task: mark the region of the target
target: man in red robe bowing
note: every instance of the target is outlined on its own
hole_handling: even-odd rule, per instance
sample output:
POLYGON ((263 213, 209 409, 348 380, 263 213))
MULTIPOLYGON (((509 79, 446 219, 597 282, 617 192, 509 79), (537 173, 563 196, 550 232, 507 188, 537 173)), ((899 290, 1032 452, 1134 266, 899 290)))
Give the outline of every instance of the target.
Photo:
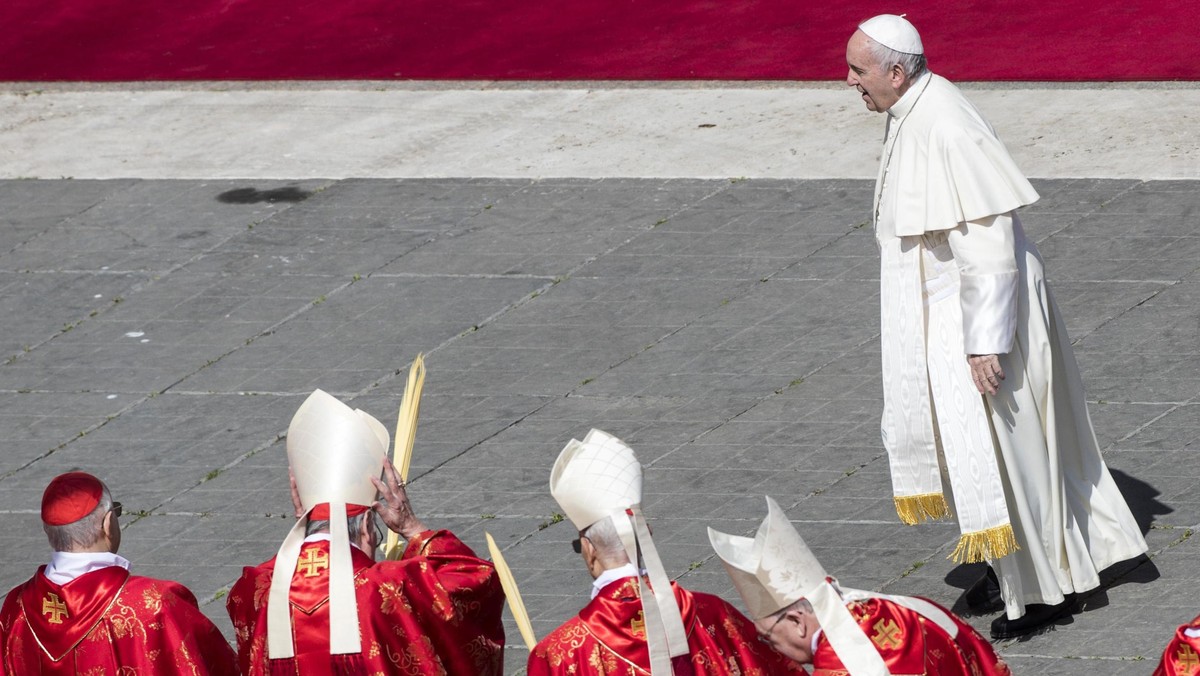
POLYGON ((841 587, 826 572, 775 501, 767 497, 768 511, 754 538, 731 535, 709 529, 709 540, 754 619, 761 637, 798 664, 812 664, 814 676, 887 676, 901 673, 910 676, 1010 676, 1010 669, 995 653, 989 642, 945 608, 923 598, 887 595, 841 587))
POLYGON ((239 664, 243 674, 422 674, 485 675, 501 673, 504 637, 501 617, 504 595, 494 568, 447 530, 429 531, 413 512, 403 483, 386 457, 390 436, 378 420, 317 389, 299 409, 289 426, 287 446, 298 520, 274 559, 246 569, 229 594, 227 608, 236 631, 239 664), (408 541, 399 560, 375 562, 374 551, 382 540, 375 517, 408 541))
POLYGON ((527 676, 603 674, 607 676, 736 675, 743 676, 802 675, 806 672, 757 639, 754 625, 729 604, 712 595, 689 592, 668 580, 641 512, 642 468, 631 448, 615 437, 594 428, 582 442, 573 439, 562 451, 552 471, 550 486, 552 495, 580 532, 573 544, 593 578, 592 600, 580 613, 539 642, 529 656, 527 676), (635 565, 640 549, 644 570, 635 565))
POLYGON ((1197 676, 1200 672, 1200 615, 1190 622, 1179 627, 1164 651, 1159 664, 1154 672, 1154 676, 1197 676))
POLYGON ((29 580, 9 592, 0 611, 0 650, 4 656, 0 673, 18 676, 26 674, 230 674, 236 671, 235 656, 223 636, 201 612, 191 591, 177 583, 129 574, 130 562, 117 554, 121 539, 121 504, 112 500, 109 489, 98 478, 83 472, 70 472, 54 478, 44 491, 40 514, 53 551, 52 559, 29 580))

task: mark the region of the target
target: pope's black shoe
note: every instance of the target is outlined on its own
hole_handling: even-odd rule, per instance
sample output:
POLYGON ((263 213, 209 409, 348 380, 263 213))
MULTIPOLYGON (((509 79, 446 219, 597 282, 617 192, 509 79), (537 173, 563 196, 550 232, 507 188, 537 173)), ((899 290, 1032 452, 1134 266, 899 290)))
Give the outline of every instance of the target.
POLYGON ((1004 606, 998 581, 994 571, 988 566, 986 574, 973 584, 963 595, 963 599, 968 609, 975 612, 982 613, 992 612, 1004 606))
POLYGON ((994 620, 991 625, 991 637, 995 640, 1009 639, 1031 633, 1054 622, 1061 617, 1070 613, 1074 605, 1075 594, 1067 594, 1063 603, 1053 605, 1037 604, 1027 604, 1025 615, 1015 620, 1009 620, 1006 615, 1002 615, 994 620))

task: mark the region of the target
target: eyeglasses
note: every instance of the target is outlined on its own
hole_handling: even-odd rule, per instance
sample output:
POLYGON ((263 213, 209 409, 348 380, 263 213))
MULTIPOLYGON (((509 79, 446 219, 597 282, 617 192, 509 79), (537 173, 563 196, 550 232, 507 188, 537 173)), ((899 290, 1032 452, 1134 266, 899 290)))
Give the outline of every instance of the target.
POLYGON ((589 529, 585 529, 579 532, 579 537, 571 541, 573 551, 577 554, 582 554, 582 539, 586 537, 586 531, 589 529))
POLYGON ((123 507, 121 502, 114 501, 110 510, 113 514, 115 518, 121 518, 123 511, 123 507))
POLYGON ((757 637, 760 642, 770 645, 772 644, 772 635, 777 626, 786 614, 787 613, 782 613, 776 616, 775 620, 771 625, 769 629, 765 631, 757 631, 757 637))

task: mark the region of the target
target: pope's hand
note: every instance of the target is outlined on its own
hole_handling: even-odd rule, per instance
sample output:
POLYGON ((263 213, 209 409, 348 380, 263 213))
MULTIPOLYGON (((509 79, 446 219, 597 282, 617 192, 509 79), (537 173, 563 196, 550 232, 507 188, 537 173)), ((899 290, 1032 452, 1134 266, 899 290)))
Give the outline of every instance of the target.
POLYGON ((999 356, 995 354, 988 355, 968 355, 968 361, 974 383, 981 394, 996 394, 999 390, 999 384, 1005 377, 999 361, 999 356))
POLYGON ((397 533, 406 539, 410 539, 426 530, 425 526, 414 514, 407 496, 404 484, 390 459, 388 459, 384 469, 384 482, 372 476, 372 482, 380 493, 382 500, 372 503, 372 509, 377 512, 390 530, 397 533))

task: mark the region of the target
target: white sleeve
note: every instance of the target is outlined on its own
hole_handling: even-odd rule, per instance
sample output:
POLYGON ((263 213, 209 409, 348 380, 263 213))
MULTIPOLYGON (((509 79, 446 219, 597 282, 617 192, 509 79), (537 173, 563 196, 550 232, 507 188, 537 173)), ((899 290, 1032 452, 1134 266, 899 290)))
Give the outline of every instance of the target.
POLYGON ((949 243, 960 273, 960 297, 963 319, 964 346, 966 354, 1007 354, 1012 348, 1016 327, 1018 274, 1012 216, 1010 213, 959 224, 955 229, 949 231, 949 243))

